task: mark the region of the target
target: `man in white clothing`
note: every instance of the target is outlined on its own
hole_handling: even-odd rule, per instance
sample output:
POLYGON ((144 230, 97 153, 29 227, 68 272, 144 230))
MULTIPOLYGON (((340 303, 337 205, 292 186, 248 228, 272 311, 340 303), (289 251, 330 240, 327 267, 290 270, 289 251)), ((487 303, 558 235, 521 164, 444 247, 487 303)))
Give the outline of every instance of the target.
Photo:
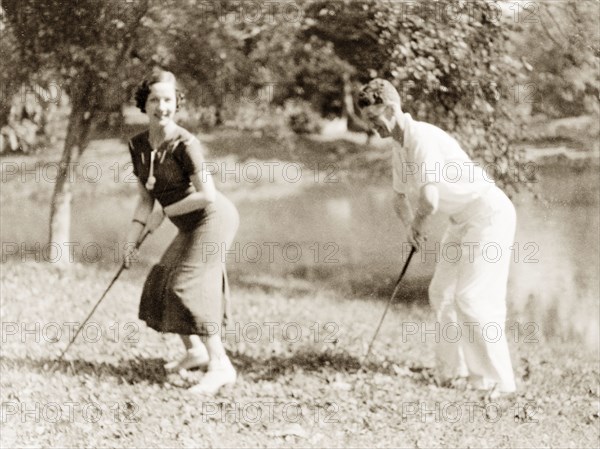
POLYGON ((437 376, 443 382, 466 376, 476 389, 491 390, 494 395, 514 392, 516 387, 505 331, 506 309, 506 289, 517 216, 512 203, 485 173, 481 167, 470 159, 455 139, 442 130, 430 124, 414 120, 409 114, 403 113, 399 94, 392 84, 385 80, 375 79, 360 89, 358 104, 362 114, 382 138, 391 137, 400 144, 393 151, 393 170, 394 208, 407 230, 409 242, 419 250, 425 245, 424 228, 428 217, 438 211, 449 215, 450 223, 439 247, 440 255, 429 289, 429 301, 436 314, 440 329, 455 329, 455 332, 442 333, 436 348, 437 376), (413 188, 418 190, 418 203, 414 213, 407 196, 408 191, 413 188))

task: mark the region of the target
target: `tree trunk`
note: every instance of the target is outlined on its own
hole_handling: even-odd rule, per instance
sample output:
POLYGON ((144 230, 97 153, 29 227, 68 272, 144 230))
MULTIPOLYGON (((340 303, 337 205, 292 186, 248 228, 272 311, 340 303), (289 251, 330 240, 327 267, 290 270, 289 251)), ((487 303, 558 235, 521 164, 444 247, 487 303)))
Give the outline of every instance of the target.
POLYGON ((0 104, 0 127, 8 125, 9 121, 10 112, 12 107, 12 102, 10 101, 12 98, 12 94, 8 93, 5 98, 0 104))
POLYGON ((59 166, 58 174, 51 203, 49 234, 49 241, 51 249, 49 256, 49 260, 64 267, 69 261, 69 247, 66 243, 70 242, 72 190, 72 183, 75 178, 76 168, 75 164, 87 143, 91 126, 91 114, 79 105, 74 105, 69 118, 69 123, 62 156, 59 166))
POLYGON ((8 84, 7 86, 4 86, 4 91, 0 90, 0 93, 4 96, 3 101, 0 102, 0 154, 4 153, 5 151, 14 150, 18 147, 18 142, 14 130, 9 126, 10 116, 12 108, 12 100, 15 90, 12 84, 8 84))

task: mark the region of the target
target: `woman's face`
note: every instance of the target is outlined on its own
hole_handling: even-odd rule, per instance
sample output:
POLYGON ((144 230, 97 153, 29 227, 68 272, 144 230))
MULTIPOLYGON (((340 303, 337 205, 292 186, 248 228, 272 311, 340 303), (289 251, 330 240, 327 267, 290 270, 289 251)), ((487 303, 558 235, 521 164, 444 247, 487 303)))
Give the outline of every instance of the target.
POLYGON ((150 120, 150 124, 162 127, 169 125, 174 119, 176 108, 176 92, 175 87, 172 83, 162 82, 151 84, 149 96, 146 101, 146 112, 150 120))

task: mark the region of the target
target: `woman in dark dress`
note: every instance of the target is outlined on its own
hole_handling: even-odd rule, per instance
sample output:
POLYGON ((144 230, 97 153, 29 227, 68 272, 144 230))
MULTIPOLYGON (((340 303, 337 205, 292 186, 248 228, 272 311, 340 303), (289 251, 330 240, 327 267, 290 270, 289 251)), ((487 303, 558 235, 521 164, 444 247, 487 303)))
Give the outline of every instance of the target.
MULTIPOLYGON (((208 370, 199 383, 191 388, 193 392, 215 394, 221 386, 236 382, 236 372, 224 350, 220 331, 229 313, 227 280, 223 255, 232 242, 239 224, 238 212, 234 205, 216 189, 209 172, 205 170, 202 147, 198 139, 175 123, 174 118, 179 99, 174 74, 162 70, 153 72, 141 85, 136 93, 137 106, 149 116, 149 129, 133 137, 128 143, 135 173, 138 179, 139 199, 127 238, 128 243, 137 241, 145 229, 151 231, 159 225, 165 213, 177 227, 179 231, 157 265, 153 267, 145 282, 138 316, 156 331, 179 333, 186 349, 186 354, 182 360, 164 365, 169 371, 205 366, 208 370), (158 212, 152 212, 156 200, 160 205, 158 212)), ((125 255, 124 263, 127 268, 135 256, 135 250, 125 255)))

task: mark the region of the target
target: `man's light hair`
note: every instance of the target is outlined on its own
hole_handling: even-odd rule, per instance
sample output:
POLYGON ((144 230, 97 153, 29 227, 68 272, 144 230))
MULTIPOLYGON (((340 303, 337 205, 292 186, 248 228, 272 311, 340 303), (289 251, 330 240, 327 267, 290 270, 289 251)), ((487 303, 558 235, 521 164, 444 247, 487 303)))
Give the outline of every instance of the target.
POLYGON ((401 101, 398 92, 394 86, 388 81, 380 78, 377 78, 372 80, 368 83, 361 87, 360 91, 359 91, 357 103, 359 108, 362 109, 373 105, 380 104, 395 103, 400 105, 401 101))

